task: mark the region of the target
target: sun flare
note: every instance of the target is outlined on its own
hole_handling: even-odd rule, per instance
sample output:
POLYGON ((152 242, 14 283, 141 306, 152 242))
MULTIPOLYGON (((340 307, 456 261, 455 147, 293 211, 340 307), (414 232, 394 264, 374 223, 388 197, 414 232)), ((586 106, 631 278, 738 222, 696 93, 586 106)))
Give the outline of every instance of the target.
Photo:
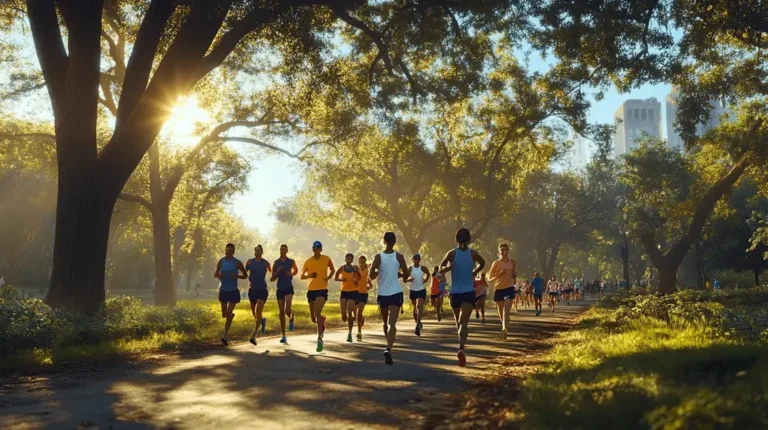
POLYGON ((181 98, 177 104, 173 107, 171 117, 166 123, 161 134, 180 146, 191 146, 197 143, 199 137, 196 132, 199 125, 210 120, 210 114, 199 106, 197 96, 193 95, 189 97, 181 98))

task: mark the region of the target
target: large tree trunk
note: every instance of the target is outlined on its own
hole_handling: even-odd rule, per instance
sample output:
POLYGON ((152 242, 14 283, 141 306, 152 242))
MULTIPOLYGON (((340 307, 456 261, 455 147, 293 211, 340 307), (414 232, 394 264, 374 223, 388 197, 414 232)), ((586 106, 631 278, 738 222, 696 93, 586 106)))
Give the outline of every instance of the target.
POLYGON ((152 215, 154 250, 155 278, 155 305, 164 305, 171 306, 175 305, 176 298, 172 270, 169 215, 169 211, 167 205, 161 205, 155 204, 155 209, 152 215))
POLYGON ((95 313, 105 298, 104 279, 110 221, 117 194, 107 192, 98 185, 99 181, 83 180, 68 180, 64 177, 60 177, 58 188, 57 214, 51 279, 46 301, 52 307, 69 309, 86 313, 95 313))
POLYGON ((680 262, 668 261, 657 267, 659 275, 659 291, 664 294, 670 294, 677 291, 677 270, 680 262))

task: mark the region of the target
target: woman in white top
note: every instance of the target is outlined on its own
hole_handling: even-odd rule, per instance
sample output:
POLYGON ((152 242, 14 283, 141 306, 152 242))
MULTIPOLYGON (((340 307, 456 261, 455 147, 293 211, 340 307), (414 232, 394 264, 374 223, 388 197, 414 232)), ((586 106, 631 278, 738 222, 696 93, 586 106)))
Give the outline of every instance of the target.
POLYGON ((553 313, 555 310, 555 306, 557 299, 559 295, 559 284, 556 279, 556 276, 553 275, 551 280, 547 284, 547 288, 549 295, 551 308, 553 313))
POLYGON ((409 267, 410 273, 410 277, 405 281, 410 284, 410 298, 413 308, 413 318, 416 323, 415 334, 421 336, 421 328, 423 327, 421 322, 423 314, 424 306, 426 299, 426 291, 425 282, 429 280, 431 276, 428 268, 420 265, 421 259, 420 255, 417 253, 412 256, 413 265, 409 267))

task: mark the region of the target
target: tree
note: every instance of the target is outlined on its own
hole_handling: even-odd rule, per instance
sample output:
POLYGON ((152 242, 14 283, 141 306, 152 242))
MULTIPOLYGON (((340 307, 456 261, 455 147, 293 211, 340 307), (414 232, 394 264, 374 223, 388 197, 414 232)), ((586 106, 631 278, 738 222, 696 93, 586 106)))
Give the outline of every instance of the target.
POLYGON ((648 232, 642 236, 645 249, 660 275, 660 288, 663 293, 675 291, 677 268, 692 244, 696 241, 718 200, 729 192, 749 167, 764 164, 767 139, 765 98, 768 94, 765 63, 761 61, 762 43, 768 29, 763 19, 764 7, 758 2, 736 3, 727 2, 661 1, 634 2, 621 0, 582 4, 559 0, 552 0, 542 4, 538 10, 542 24, 537 34, 537 45, 544 50, 551 49, 559 59, 564 73, 577 76, 587 76, 595 86, 614 84, 622 92, 644 83, 671 82, 680 88, 678 129, 690 149, 702 145, 701 138, 695 134, 696 125, 709 115, 711 99, 725 99, 739 112, 739 122, 723 124, 706 138, 724 150, 731 165, 690 208, 684 233, 663 252, 648 232), (677 38, 672 31, 679 31, 681 35, 677 38))
MULTIPOLYGON (((406 89, 413 99, 425 95, 433 83, 441 81, 444 90, 463 92, 488 55, 481 50, 453 51, 444 47, 481 46, 487 31, 498 24, 498 18, 514 11, 514 3, 461 2, 447 6, 440 2, 422 5, 385 2, 350 6, 325 0, 289 2, 190 1, 110 2, 106 6, 98 0, 84 2, 28 0, 26 10, 41 69, 54 113, 58 168, 58 191, 53 265, 48 304, 93 313, 104 299, 104 270, 111 215, 122 188, 154 142, 177 100, 232 56, 249 65, 255 61, 252 50, 263 44, 280 52, 281 72, 288 78, 296 71, 310 69, 318 81, 362 81, 361 76, 376 77, 374 85, 354 93, 363 101, 371 94, 376 102, 390 107, 406 89), (114 131, 105 146, 99 148, 97 134, 99 91, 105 77, 101 70, 103 22, 122 18, 132 32, 123 40, 112 41, 133 46, 124 71, 117 67, 109 73, 110 84, 119 87, 114 131), (351 27, 344 30, 353 49, 346 55, 337 55, 325 37, 332 33, 338 19, 351 27), (441 79, 448 69, 466 72, 457 80, 441 79), (66 49, 60 24, 67 30, 66 49), (418 64, 418 74, 410 69, 410 64, 418 64)), ((21 10, 14 3, 6 11, 21 10)))

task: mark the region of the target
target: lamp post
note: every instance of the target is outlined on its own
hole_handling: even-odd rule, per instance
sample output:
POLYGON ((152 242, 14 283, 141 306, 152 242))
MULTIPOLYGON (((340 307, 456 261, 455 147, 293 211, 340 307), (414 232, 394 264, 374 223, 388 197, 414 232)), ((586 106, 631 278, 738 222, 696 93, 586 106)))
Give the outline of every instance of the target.
POLYGON ((628 288, 630 287, 629 278, 629 271, 628 262, 629 252, 627 231, 628 217, 627 213, 625 209, 626 201, 624 197, 621 196, 616 199, 618 209, 622 210, 622 216, 623 224, 620 230, 623 241, 621 249, 621 255, 623 267, 623 287, 628 288))

